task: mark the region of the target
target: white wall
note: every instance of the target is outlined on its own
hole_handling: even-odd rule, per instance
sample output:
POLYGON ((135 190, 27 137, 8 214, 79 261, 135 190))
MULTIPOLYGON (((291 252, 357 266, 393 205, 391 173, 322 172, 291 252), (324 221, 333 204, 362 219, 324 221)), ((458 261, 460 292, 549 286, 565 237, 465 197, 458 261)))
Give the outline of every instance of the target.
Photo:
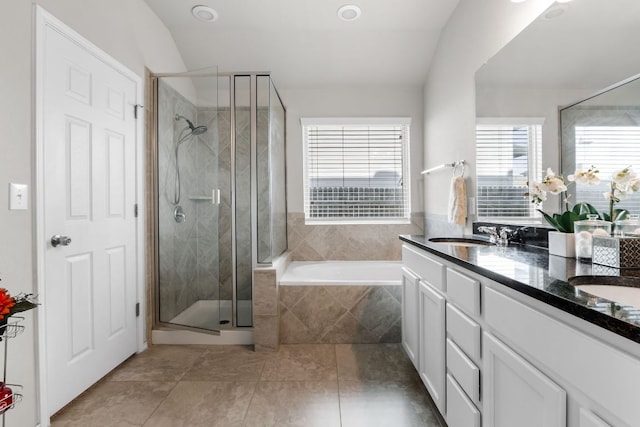
MULTIPOLYGON (((33 148, 33 98, 32 73, 35 67, 32 61, 33 23, 32 4, 40 4, 49 12, 143 77, 145 65, 153 71, 163 72, 184 71, 184 64, 168 31, 142 0, 40 0, 31 2, 24 0, 3 1, 0 11, 0 51, 3 56, 0 71, 0 182, 0 270, 1 286, 7 288, 11 293, 32 292, 36 289, 35 276, 34 207, 31 202, 28 211, 8 211, 8 182, 29 183, 30 196, 33 196, 34 157, 33 148)), ((8 425, 17 427, 37 425, 36 343, 38 338, 34 330, 34 310, 27 313, 26 332, 10 342, 8 378, 9 382, 23 384, 24 401, 6 414, 8 425)))
POLYGON ((422 169, 423 147, 423 96, 421 87, 407 86, 379 87, 366 87, 344 88, 339 87, 309 90, 284 90, 279 91, 287 110, 287 192, 288 212, 293 213, 304 212, 303 187, 303 144, 300 117, 408 117, 412 118, 410 141, 411 147, 410 160, 412 195, 412 212, 422 212, 423 201, 422 196, 422 181, 419 175, 422 169))
MULTIPOLYGON (((516 4, 506 0, 461 0, 442 33, 425 85, 425 168, 462 159, 470 162, 467 170, 469 194, 473 196, 475 185, 475 71, 497 52, 553 2, 549 0, 530 1, 516 4)), ((450 173, 434 173, 425 177, 425 214, 446 214, 450 173)))

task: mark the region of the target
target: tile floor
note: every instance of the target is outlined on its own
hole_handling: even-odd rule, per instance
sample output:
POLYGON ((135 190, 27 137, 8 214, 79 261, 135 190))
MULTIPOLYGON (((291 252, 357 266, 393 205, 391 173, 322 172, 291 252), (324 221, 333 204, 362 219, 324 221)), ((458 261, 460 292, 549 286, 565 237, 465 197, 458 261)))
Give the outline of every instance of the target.
POLYGON ((129 359, 52 418, 52 426, 151 426, 155 427, 202 426, 287 426, 320 427, 385 426, 402 427, 406 426, 441 427, 445 425, 438 416, 417 374, 399 344, 293 344, 281 346, 278 353, 256 353, 248 346, 180 346, 158 345, 129 359))

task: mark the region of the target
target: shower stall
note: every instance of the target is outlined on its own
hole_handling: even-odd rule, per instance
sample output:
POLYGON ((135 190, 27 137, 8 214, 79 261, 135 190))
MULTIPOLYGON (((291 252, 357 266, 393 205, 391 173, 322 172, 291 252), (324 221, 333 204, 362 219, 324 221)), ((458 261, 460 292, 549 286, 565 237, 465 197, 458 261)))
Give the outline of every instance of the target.
POLYGON ((268 73, 218 73, 208 72, 156 75, 151 78, 154 94, 154 142, 150 150, 154 201, 153 228, 153 264, 155 313, 154 328, 188 329, 215 334, 223 330, 252 327, 253 285, 253 269, 272 263, 274 258, 286 251, 285 109, 268 73))

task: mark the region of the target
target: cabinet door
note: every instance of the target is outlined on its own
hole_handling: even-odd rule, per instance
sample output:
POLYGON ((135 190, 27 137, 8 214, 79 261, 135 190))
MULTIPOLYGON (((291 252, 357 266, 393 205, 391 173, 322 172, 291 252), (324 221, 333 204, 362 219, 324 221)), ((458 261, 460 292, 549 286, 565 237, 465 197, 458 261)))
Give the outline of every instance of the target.
POLYGON ((419 333, 418 290, 418 284, 419 278, 406 268, 402 268, 403 283, 402 288, 402 345, 414 366, 418 369, 419 365, 419 333))
POLYGON ((446 370, 445 361, 445 311, 446 303, 445 298, 425 282, 419 281, 419 317, 420 321, 419 328, 420 341, 419 360, 419 373, 421 378, 440 412, 444 414, 445 410, 445 374, 446 370))
POLYGON ((483 338, 484 357, 483 378, 483 388, 484 396, 483 411, 486 425, 494 427, 566 427, 566 392, 518 354, 490 334, 484 333, 483 338))

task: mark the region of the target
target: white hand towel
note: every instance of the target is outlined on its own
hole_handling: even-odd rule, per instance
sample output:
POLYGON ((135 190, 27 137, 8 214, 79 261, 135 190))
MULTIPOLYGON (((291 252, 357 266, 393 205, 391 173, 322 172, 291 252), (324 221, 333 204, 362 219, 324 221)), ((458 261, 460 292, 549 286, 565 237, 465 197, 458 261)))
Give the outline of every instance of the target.
POLYGON ((448 212, 448 221, 453 224, 465 225, 467 213, 467 204, 466 189, 464 179, 462 176, 454 177, 451 179, 448 212))

